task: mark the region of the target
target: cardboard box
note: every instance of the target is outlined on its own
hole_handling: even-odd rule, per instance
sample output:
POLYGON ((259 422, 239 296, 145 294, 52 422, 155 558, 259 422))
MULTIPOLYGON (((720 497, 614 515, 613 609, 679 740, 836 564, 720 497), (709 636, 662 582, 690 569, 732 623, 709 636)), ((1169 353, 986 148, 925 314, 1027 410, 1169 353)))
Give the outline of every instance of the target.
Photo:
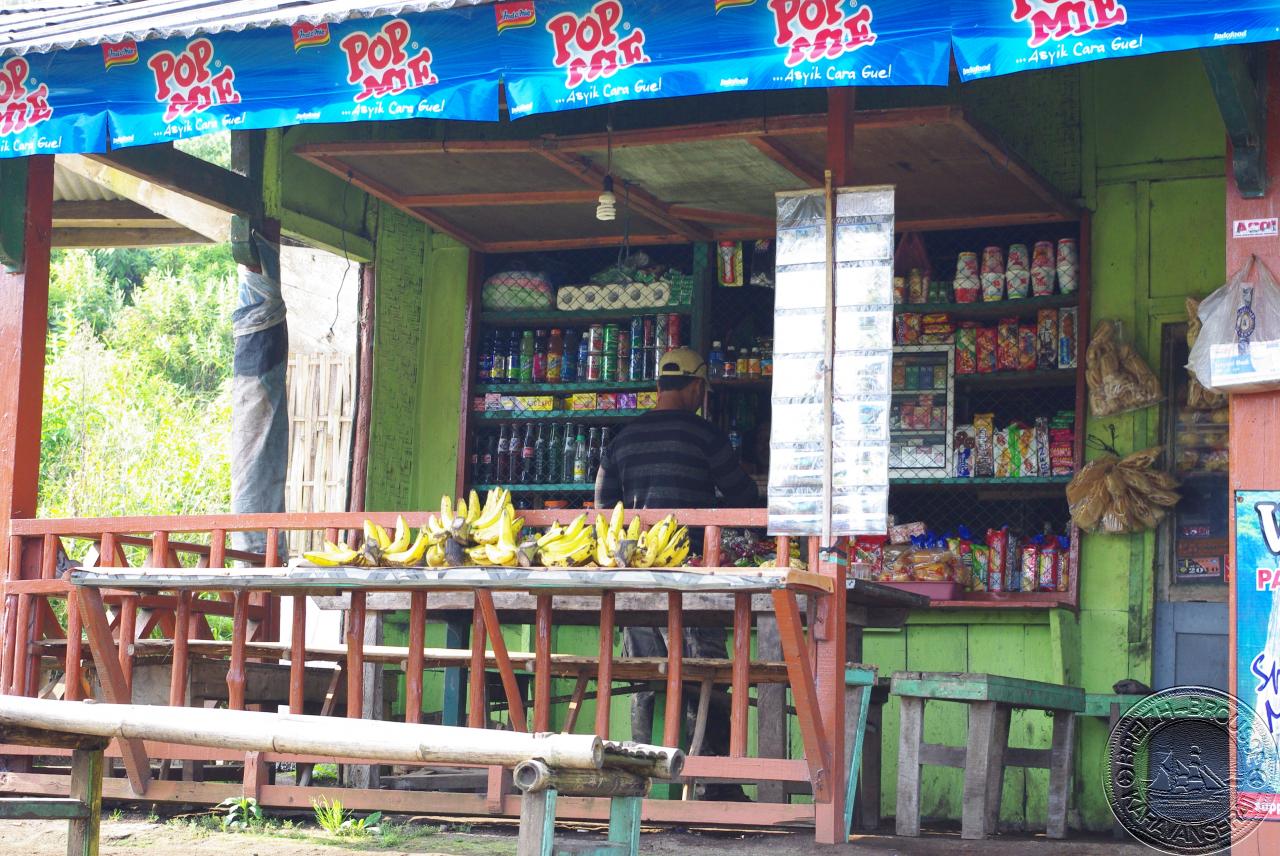
POLYGON ((1248 343, 1243 347, 1234 343, 1212 345, 1210 351, 1211 360, 1210 385, 1213 389, 1229 392, 1249 392, 1269 390, 1280 387, 1280 340, 1262 340, 1248 343))
POLYGON ((514 409, 518 412, 544 412, 556 409, 556 400, 554 396, 520 396, 515 399, 515 405, 514 409))
POLYGON ((578 411, 593 410, 597 409, 597 395, 594 393, 574 393, 568 399, 568 409, 572 411, 578 411))
POLYGON ((487 393, 484 397, 484 410, 488 412, 496 412, 502 410, 502 400, 503 396, 499 393, 487 393))
POLYGON ((637 409, 637 393, 617 393, 617 409, 622 410, 632 410, 637 409))
POLYGON ((617 410, 617 393, 600 393, 596 395, 596 409, 601 410, 617 410))
POLYGON ((636 394, 636 407, 641 410, 650 409, 656 407, 658 395, 656 392, 641 392, 636 394))

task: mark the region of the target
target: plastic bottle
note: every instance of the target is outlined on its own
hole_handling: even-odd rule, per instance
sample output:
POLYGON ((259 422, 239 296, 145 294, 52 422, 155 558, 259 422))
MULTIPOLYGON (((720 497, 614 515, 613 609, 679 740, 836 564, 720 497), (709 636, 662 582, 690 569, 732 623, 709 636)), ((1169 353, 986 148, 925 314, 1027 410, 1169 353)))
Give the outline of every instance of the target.
POLYGON ((518 383, 520 378, 521 346, 520 332, 514 330, 509 333, 507 344, 506 377, 506 383, 511 384, 518 383))
POLYGON ((590 430, 587 452, 587 481, 594 482, 596 472, 599 466, 601 456, 600 437, 600 433, 598 427, 592 427, 590 430))
POLYGON ((493 364, 492 333, 486 333, 482 339, 478 354, 478 370, 477 377, 479 383, 489 383, 492 379, 493 364))
POLYGON ((549 476, 548 443, 544 424, 538 424, 534 448, 534 470, 533 483, 544 484, 550 481, 549 476))
POLYGON ((553 327, 550 332, 550 337, 547 346, 545 380, 549 383, 556 383, 561 382, 563 373, 564 342, 561 330, 553 327))
POLYGON ((547 334, 545 330, 536 330, 534 337, 534 350, 532 372, 532 379, 534 383, 545 383, 547 378, 547 355, 548 349, 547 334))
POLYGON ((531 422, 525 424, 520 452, 520 482, 526 484, 534 484, 536 472, 536 454, 534 426, 531 422))
POLYGON ((579 484, 587 483, 588 454, 587 441, 583 426, 579 424, 575 441, 573 472, 573 482, 579 484))
MULTIPOLYGON (((604 458, 609 446, 610 438, 610 429, 604 426, 601 430, 597 468, 603 463, 604 458)), ((596 476, 593 472, 593 484, 596 476)))
POLYGON ((499 430, 496 448, 494 484, 504 484, 510 481, 509 457, 510 431, 509 427, 504 425, 499 430))
POLYGON ((575 382, 578 378, 578 336, 574 328, 569 328, 564 331, 563 360, 561 374, 561 381, 566 382, 575 382))
POLYGON ((574 475, 576 456, 576 435, 573 423, 567 423, 565 429, 563 447, 561 451, 561 483, 570 483, 574 481, 574 475))
POLYGON ((480 463, 480 484, 494 484, 496 456, 497 435, 489 432, 485 438, 480 463))
POLYGON ((506 353, 504 345, 499 332, 493 332, 485 340, 486 349, 488 353, 487 359, 489 366, 489 382, 495 384, 505 383, 506 377, 506 353))
POLYGON ((712 342, 712 346, 707 359, 709 377, 714 379, 723 377, 724 369, 724 355, 722 349, 722 343, 717 340, 712 342))
POLYGON ((730 431, 728 433, 728 439, 731 446, 737 454, 741 454, 743 442, 742 433, 738 430, 736 418, 731 423, 730 431))
POLYGON ((736 365, 736 375, 740 380, 749 377, 750 359, 749 348, 744 345, 738 349, 736 365))
POLYGON ((526 384, 533 382, 535 347, 534 331, 525 329, 519 342, 519 351, 520 357, 518 382, 526 384))
POLYGON ((752 347, 750 353, 748 364, 748 376, 752 379, 760 379, 762 366, 759 347, 752 347))
POLYGON ((579 380, 587 380, 587 368, 590 354, 589 349, 589 336, 585 334, 579 337, 576 365, 576 372, 579 380))
POLYGON ((553 424, 549 430, 547 454, 547 483, 556 484, 563 483, 563 428, 558 424, 553 424))
POLYGON ((731 344, 726 347, 722 374, 722 378, 730 380, 737 378, 737 356, 735 347, 731 344))
POLYGON ((761 376, 764 378, 772 378, 773 374, 773 363, 772 340, 767 340, 762 348, 761 361, 761 376))

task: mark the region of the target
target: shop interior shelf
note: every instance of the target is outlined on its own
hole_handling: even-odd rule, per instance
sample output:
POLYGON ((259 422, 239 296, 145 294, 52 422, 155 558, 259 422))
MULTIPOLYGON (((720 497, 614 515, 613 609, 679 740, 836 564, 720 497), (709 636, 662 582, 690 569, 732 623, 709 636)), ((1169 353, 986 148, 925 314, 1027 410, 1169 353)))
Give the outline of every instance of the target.
POLYGON ((1034 316, 1038 310, 1078 305, 1079 300, 1078 293, 1063 295, 1056 295, 1045 297, 1034 297, 986 302, 960 303, 899 304, 895 306, 895 314, 910 313, 928 314, 948 313, 956 320, 976 320, 1034 316))
POLYGON ((579 483, 533 484, 513 483, 504 484, 474 484, 471 488, 481 493, 499 487, 503 488, 514 493, 526 492, 531 493, 555 493, 582 492, 586 493, 594 491, 594 484, 579 483))
POLYGON ((945 427, 928 429, 905 429, 891 428, 890 431, 891 438, 898 437, 931 436, 943 435, 944 436, 948 433, 945 427))
POLYGON ((1069 475, 1059 476, 1008 478, 980 477, 917 478, 899 477, 891 475, 891 483, 895 486, 919 485, 928 486, 982 487, 995 485, 1014 488, 1023 487, 1029 488, 1047 485, 1067 485, 1073 477, 1069 475))
POLYGON ((769 390, 772 386, 772 378, 746 378, 742 379, 736 378, 727 379, 723 378, 714 378, 709 381, 712 388, 722 388, 728 390, 769 390))
POLYGON ((562 394, 566 393, 623 390, 651 391, 655 389, 656 380, 622 380, 602 381, 586 381, 543 383, 481 384, 476 386, 477 393, 493 393, 509 395, 542 394, 562 394))
POLYGON ((1075 386, 1077 381, 1077 370, 1073 368, 1027 371, 1010 371, 970 374, 956 374, 955 379, 956 385, 972 388, 1023 388, 1075 386))
POLYGON ((475 416, 484 421, 519 421, 534 420, 575 421, 589 420, 596 421, 614 419, 624 419, 633 418, 649 411, 636 409, 625 410, 564 410, 542 411, 489 411, 474 413, 475 416))
POLYGON ((602 322, 627 320, 638 315, 650 315, 662 313, 692 314, 692 307, 686 304, 655 307, 623 307, 589 310, 560 311, 552 309, 536 310, 484 311, 480 313, 480 323, 493 326, 517 326, 526 327, 568 325, 575 322, 602 322))
POLYGON ((968 592, 959 600, 933 600, 930 605, 931 609, 981 608, 1026 609, 1042 609, 1058 607, 1074 607, 1070 592, 1011 592, 1005 593, 983 592, 968 592))
POLYGON ((911 389, 896 389, 892 390, 892 395, 902 395, 917 396, 923 394, 943 394, 947 392, 946 387, 931 387, 933 388, 911 389))

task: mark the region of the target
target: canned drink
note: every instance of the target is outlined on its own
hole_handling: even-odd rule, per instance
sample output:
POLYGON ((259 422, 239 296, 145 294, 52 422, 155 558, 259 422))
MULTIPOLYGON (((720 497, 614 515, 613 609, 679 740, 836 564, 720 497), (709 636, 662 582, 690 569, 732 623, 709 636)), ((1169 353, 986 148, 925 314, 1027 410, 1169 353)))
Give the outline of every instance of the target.
POLYGON ((618 325, 612 324, 604 325, 603 332, 603 352, 617 354, 617 343, 619 330, 618 325))
POLYGON ((599 354, 603 352, 604 326, 599 324, 589 326, 587 340, 587 350, 589 354, 599 354))
POLYGON ((627 375, 631 350, 631 337, 629 331, 625 329, 620 329, 617 335, 616 354, 617 354, 620 376, 618 378, 623 380, 628 379, 627 375))
POLYGON ((598 381, 602 380, 603 355, 598 353, 588 354, 586 365, 586 380, 593 381, 598 381))
POLYGON ((682 346, 681 323, 681 315, 672 313, 667 316, 667 345, 670 350, 682 346))
POLYGON ((639 379, 646 380, 652 380, 655 376, 655 370, 656 360, 653 355, 654 348, 647 347, 640 349, 633 349, 633 355, 639 353, 641 364, 641 375, 639 379))
POLYGON ((654 341, 653 346, 656 353, 656 357, 659 358, 669 350, 667 322, 665 314, 658 314, 655 320, 654 341))
POLYGON ((647 352, 645 348, 639 346, 631 348, 629 355, 628 379, 633 380, 642 380, 646 378, 646 369, 647 363, 646 356, 647 352))
POLYGON ((607 351, 600 357, 600 370, 602 375, 601 380, 610 381, 619 380, 618 374, 619 362, 617 354, 607 351))
POLYGON ((654 316, 643 316, 643 347, 647 348, 651 348, 655 346, 655 321, 654 316))
POLYGON ((644 347, 644 317, 638 315, 632 317, 630 323, 630 339, 634 347, 644 347))

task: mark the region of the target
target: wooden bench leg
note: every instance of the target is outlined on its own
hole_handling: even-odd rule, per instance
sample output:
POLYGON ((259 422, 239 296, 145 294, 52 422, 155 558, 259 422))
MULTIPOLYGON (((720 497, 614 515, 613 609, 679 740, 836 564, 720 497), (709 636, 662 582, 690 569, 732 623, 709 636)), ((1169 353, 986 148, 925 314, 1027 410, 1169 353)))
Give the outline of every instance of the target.
POLYGON ((901 719, 899 742, 899 766, 897 792, 896 824, 896 835, 908 837, 919 837, 920 830, 920 753, 923 736, 924 699, 918 697, 902 696, 900 700, 901 719))
POLYGON ((103 753, 102 749, 92 750, 78 749, 73 751, 70 791, 70 797, 83 803, 87 810, 87 816, 69 821, 67 850, 68 856, 97 856, 99 849, 103 764, 103 753))
POLYGON ((999 816, 1004 774, 1004 764, 1011 710, 1006 706, 991 702, 970 702, 969 707, 969 722, 966 749, 962 817, 962 839, 982 839, 994 834, 999 816))
POLYGON ((628 856, 638 856, 641 825, 641 817, 642 797, 613 797, 611 801, 608 840, 610 844, 621 845, 628 856))
POLYGON ((857 803, 858 827, 866 831, 876 831, 880 826, 883 722, 883 703, 873 702, 868 713, 867 726, 867 735, 864 741, 864 753, 861 772, 859 779, 859 791, 857 803))
POLYGON ((552 856, 554 844, 555 809, 557 792, 552 788, 541 790, 524 792, 521 799, 521 812, 517 848, 517 856, 552 856))
POLYGON ((1049 838, 1060 839, 1066 837, 1072 778, 1074 740, 1076 717, 1071 713, 1060 711, 1054 714, 1050 763, 1047 822, 1047 834, 1049 838))
POLYGON ((845 736, 848 747, 847 772, 847 786, 844 823, 845 832, 852 831, 856 800, 857 785, 862 762, 863 748, 872 690, 875 682, 875 672, 868 670, 850 670, 846 677, 846 711, 845 736))

